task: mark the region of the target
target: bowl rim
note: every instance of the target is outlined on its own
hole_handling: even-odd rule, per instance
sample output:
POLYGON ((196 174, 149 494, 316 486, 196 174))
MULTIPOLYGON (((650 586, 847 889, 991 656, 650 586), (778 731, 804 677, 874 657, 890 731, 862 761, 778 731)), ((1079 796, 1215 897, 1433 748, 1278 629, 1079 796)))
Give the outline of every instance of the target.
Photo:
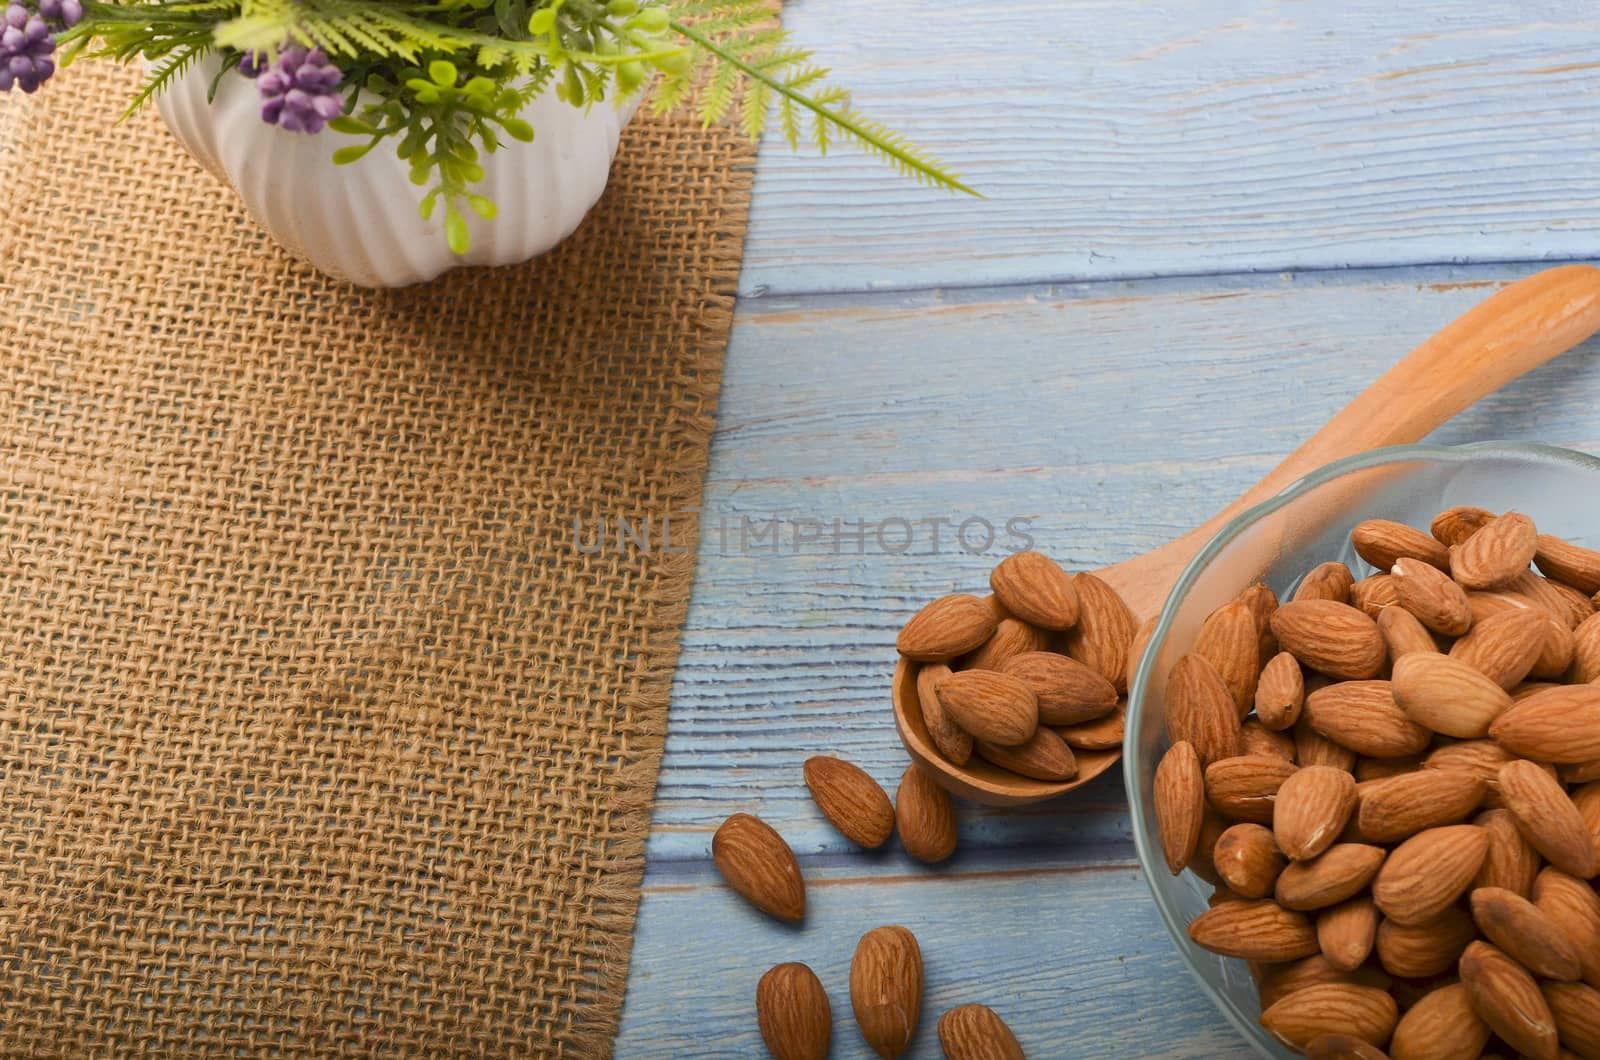
MULTIPOLYGON (((1129 689, 1123 752, 1124 763, 1135 762, 1137 735, 1140 731, 1154 661, 1176 617, 1177 607, 1203 572, 1221 551, 1250 526, 1316 488, 1349 473, 1415 459, 1461 464, 1485 457, 1514 455, 1576 466, 1600 474, 1600 457, 1574 449, 1540 443, 1512 441, 1484 441, 1452 445, 1423 443, 1376 448, 1336 460, 1296 480, 1266 500, 1242 512, 1223 527, 1185 567, 1164 602, 1155 627, 1140 658, 1129 689)), ((1138 791, 1140 769, 1124 766, 1124 786, 1138 861, 1156 908, 1187 969, 1210 1001, 1252 1048, 1261 1053, 1263 1031, 1255 1022, 1247 1020, 1202 974, 1179 940, 1187 937, 1187 924, 1181 924, 1156 890, 1155 873, 1167 871, 1164 859, 1155 849, 1154 839, 1134 817, 1134 807, 1143 803, 1138 791)))

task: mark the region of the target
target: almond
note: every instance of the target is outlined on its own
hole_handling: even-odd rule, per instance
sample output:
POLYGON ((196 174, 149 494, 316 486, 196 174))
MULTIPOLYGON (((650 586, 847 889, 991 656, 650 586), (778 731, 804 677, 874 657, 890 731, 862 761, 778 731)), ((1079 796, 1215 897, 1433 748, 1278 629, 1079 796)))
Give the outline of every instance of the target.
POLYGON ((946 1011, 939 1019, 937 1029, 945 1060, 1024 1060, 1024 1053, 1014 1034, 993 1010, 981 1004, 965 1004, 946 1011))
POLYGON ((1472 614, 1464 590, 1438 568, 1416 558, 1403 558, 1397 561, 1391 571, 1400 606, 1412 614, 1427 628, 1445 636, 1456 637, 1466 633, 1472 623, 1472 614))
POLYGON ((1025 551, 1006 556, 991 572, 990 585, 995 596, 1008 612, 1025 622, 1043 629, 1064 630, 1078 622, 1079 600, 1072 576, 1051 559, 1039 552, 1025 551))
POLYGON ((1530 570, 1521 573, 1506 589, 1513 594, 1524 596, 1537 606, 1544 608, 1569 629, 1574 629, 1594 611, 1593 602, 1570 588, 1544 578, 1530 570))
POLYGON ((1470 917, 1452 905, 1435 918, 1412 925, 1401 924, 1388 918, 1380 922, 1375 948, 1383 969, 1393 975, 1410 979, 1420 979, 1438 975, 1455 966, 1466 946, 1476 937, 1477 929, 1470 917))
POLYGON ((1270 895, 1286 861, 1275 842, 1271 831, 1262 825, 1251 823, 1240 823, 1232 826, 1223 832, 1213 850, 1212 860, 1217 873, 1234 893, 1246 899, 1260 899, 1270 895))
POLYGON ((1527 570, 1537 550, 1537 531, 1532 520, 1520 513, 1510 512, 1493 519, 1454 550, 1449 557, 1449 569, 1452 576, 1463 588, 1475 590, 1490 590, 1506 586, 1527 570))
POLYGON ((1423 770, 1387 779, 1362 795, 1359 812, 1359 826, 1362 834, 1373 842, 1386 843, 1397 842, 1427 829, 1465 820, 1479 804, 1486 789, 1485 782, 1471 773, 1439 770, 1423 770))
POLYGON ((1559 771, 1563 781, 1570 784, 1587 784, 1594 781, 1600 781, 1600 758, 1586 762, 1564 764, 1559 771))
POLYGON ((1531 897, 1535 880, 1542 864, 1539 854, 1517 826, 1510 810, 1492 809, 1480 814, 1473 823, 1484 829, 1490 839, 1485 860, 1473 882, 1473 888, 1500 888, 1525 897, 1531 897))
POLYGON ((1491 723, 1512 706, 1511 698, 1501 686, 1463 661, 1449 656, 1415 653, 1401 659, 1395 664, 1391 688, 1395 700, 1410 720, 1434 732, 1463 739, 1481 738, 1488 733, 1491 723))
POLYGON ((1422 997, 1399 1020, 1390 1044, 1390 1053, 1394 1060, 1457 1060, 1480 1055, 1492 1032, 1474 1012, 1466 987, 1459 983, 1452 983, 1433 990, 1422 997))
POLYGON ((1303 706, 1305 691, 1303 672, 1298 661, 1289 652, 1280 652, 1271 659, 1261 671, 1254 698, 1255 711, 1262 724, 1273 731, 1290 728, 1298 720, 1303 706))
POLYGON ((1139 624, 1115 590, 1094 575, 1081 574, 1075 578, 1080 607, 1078 623, 1067 632, 1065 641, 1067 653, 1111 681, 1120 694, 1127 693, 1126 676, 1130 647, 1137 633, 1139 624))
POLYGON ((1482 829, 1469 825, 1455 825, 1427 830, 1406 840, 1391 852, 1374 881, 1373 897, 1387 918, 1401 924, 1415 925, 1437 918, 1469 887, 1486 857, 1488 837, 1482 829))
POLYGON ((1387 607, 1397 605, 1399 601, 1392 575, 1385 573, 1379 573, 1357 581, 1350 589, 1350 605, 1375 619, 1387 607))
POLYGON ((1563 981, 1577 980, 1582 972, 1577 951, 1558 923, 1526 898, 1507 889, 1481 886, 1471 893, 1471 907, 1474 920, 1485 937, 1536 976, 1563 981))
POLYGON ((1541 691, 1517 703, 1497 720, 1490 729, 1491 737, 1512 753, 1540 761, 1562 763, 1586 762, 1600 757, 1600 686, 1587 684, 1551 688, 1541 691))
MULTIPOLYGON (((1397 705, 1391 682, 1376 680, 1340 682, 1308 694, 1305 706, 1305 716, 1313 728, 1335 742, 1360 754, 1378 758, 1402 757, 1421 752, 1430 742, 1431 732, 1414 721, 1397 705)), ((1402 658, 1402 664, 1446 657, 1413 655, 1402 658)))
POLYGON ((1318 953, 1319 947, 1312 922, 1304 914, 1286 910, 1269 900, 1226 902, 1207 910, 1191 921, 1188 930, 1191 940, 1202 947, 1224 956, 1273 962, 1288 961, 1318 953))
POLYGON ((1276 636, 1272 633, 1270 620, 1280 604, 1276 595, 1265 583, 1256 583, 1240 594, 1239 599, 1249 605, 1256 622, 1258 641, 1258 658, 1263 665, 1279 651, 1276 636))
POLYGON ((1573 632, 1574 652, 1571 668, 1566 676, 1569 681, 1575 683, 1589 683, 1600 680, 1600 612, 1584 620, 1573 632))
POLYGON ((1433 519, 1430 528, 1432 535, 1447 547, 1460 545, 1480 529, 1496 518, 1495 514, 1479 507, 1469 506, 1458 506, 1442 512, 1433 519))
POLYGON ((826 1060, 831 1045, 832 1023, 831 1007, 825 990, 811 968, 801 962, 778 964, 768 970, 759 981, 756 993, 756 1006, 759 1030, 773 1060, 826 1060))
POLYGON ((1007 660, 1000 667, 1001 672, 1017 679, 1033 691, 1037 702, 1040 723, 1047 725, 1074 725, 1100 718, 1114 710, 1119 702, 1115 687, 1097 672, 1069 657, 1052 652, 1023 653, 1007 660))
POLYGON ((1351 1035, 1339 1033, 1324 1033, 1309 1041, 1305 1048, 1305 1056, 1310 1060, 1390 1060, 1382 1049, 1351 1035))
POLYGON ((1101 751, 1121 748, 1125 735, 1126 705, 1121 703, 1116 710, 1100 718, 1072 726, 1056 727, 1054 731, 1071 747, 1078 750, 1101 751))
POLYGON ((1598 874, 1594 839, 1578 809, 1555 779, 1533 762, 1518 760, 1506 764, 1500 770, 1500 792, 1507 808, 1526 837, 1553 866, 1580 878, 1587 878, 1598 874))
POLYGON ((1358 555, 1369 564, 1381 571, 1390 570, 1399 559, 1414 558, 1443 570, 1448 568, 1449 556, 1445 546, 1429 534, 1407 525, 1389 520, 1373 519, 1364 522, 1355 527, 1351 534, 1351 542, 1358 555))
POLYGON ((1569 793, 1590 832, 1600 845, 1600 779, 1588 781, 1569 793))
POLYGON ((1365 963, 1373 949, 1379 917, 1375 904, 1368 897, 1356 897, 1325 910, 1317 916, 1316 927, 1319 944, 1323 953, 1334 966, 1347 971, 1353 970, 1365 963))
POLYGON ((1327 849, 1338 837, 1356 804, 1355 783, 1351 775, 1337 768, 1325 766, 1310 766, 1299 769, 1285 780, 1278 791, 1273 820, 1274 833, 1280 847, 1289 858, 1299 861, 1315 857, 1327 849))
POLYGON ((954 721, 977 740, 1002 746, 1015 746, 1024 743, 1033 735, 1038 723, 1037 699, 1030 688, 1015 677, 989 670, 969 670, 955 672, 935 682, 935 692, 945 710, 954 721))
POLYGON ((1309 911, 1325 908, 1343 902, 1365 890, 1376 875, 1385 859, 1386 853, 1381 847, 1352 843, 1340 843, 1332 846, 1317 858, 1290 863, 1278 877, 1275 889, 1275 899, 1286 908, 1298 911, 1309 911))
POLYGON ((1394 758, 1365 758, 1358 760, 1354 774, 1359 785, 1367 781, 1384 780, 1417 772, 1423 768, 1424 757, 1420 754, 1394 758))
POLYGON ((1391 664, 1407 654, 1414 653, 1438 654, 1439 647, 1433 636, 1417 617, 1403 606, 1391 606, 1383 609, 1377 616, 1377 624, 1387 646, 1391 664))
POLYGON ((895 815, 902 846, 911 857, 926 863, 937 863, 946 859, 954 852, 957 842, 957 828, 954 810, 949 794, 916 764, 911 764, 903 774, 895 798, 895 815))
POLYGON ((992 635, 999 619, 988 603, 975 596, 964 594, 951 594, 934 600, 917 612, 901 631, 897 639, 897 648, 901 654, 914 660, 928 662, 947 662, 979 647, 992 635))
POLYGON ((1557 923, 1578 951, 1584 979, 1589 985, 1600 988, 1600 897, 1588 883, 1551 867, 1541 871, 1534 885, 1533 896, 1534 904, 1557 923))
POLYGON ((1303 714, 1292 730, 1296 751, 1295 760, 1300 766, 1324 765, 1348 771, 1355 769, 1357 758, 1356 753, 1334 742, 1315 730, 1303 714))
POLYGON ((733 890, 768 915, 790 922, 803 920, 806 905, 804 883, 798 863, 790 847, 774 829, 753 815, 737 813, 727 818, 717 829, 712 842, 713 860, 719 872, 733 890))
POLYGON ((918 942, 909 930, 899 925, 875 928, 861 937, 855 950, 850 969, 850 992, 854 1014, 863 1038, 879 1057, 894 1058, 905 1052, 914 1036, 919 1021, 923 989, 923 964, 918 942))
POLYGON ((1292 595, 1293 601, 1318 600, 1328 600, 1348 604, 1350 591, 1355 579, 1345 562, 1329 561, 1318 565, 1304 575, 1292 595))
POLYGON ((1215 761, 1204 769, 1206 799, 1221 812, 1238 820, 1269 825, 1274 820, 1274 806, 1280 789, 1296 771, 1296 766, 1276 756, 1235 756, 1215 761))
POLYGON ((1499 806, 1498 791, 1499 769, 1514 757, 1494 741, 1485 739, 1464 741, 1439 747, 1428 755, 1424 763, 1424 769, 1465 772, 1483 780, 1488 787, 1485 797, 1485 806, 1499 806))
POLYGON ((1245 755, 1269 755, 1293 762, 1295 757, 1294 741, 1291 733, 1271 730, 1263 725, 1258 718, 1250 717, 1241 725, 1241 752, 1245 755))
POLYGON ((1587 595, 1593 595, 1600 591, 1600 552, 1574 545, 1559 537, 1541 533, 1537 538, 1537 549, 1533 560, 1539 570, 1550 579, 1566 584, 1587 595))
POLYGON ((973 748, 972 736, 957 725, 944 708, 937 694, 936 686, 939 681, 951 674, 950 666, 940 663, 923 664, 917 674, 917 695, 924 723, 939 753, 954 764, 963 766, 970 759, 973 748))
POLYGON ((1320 1035, 1332 1033, 1346 1033, 1374 1045, 1388 1042, 1398 1019, 1398 1009, 1394 1000, 1387 992, 1373 988, 1342 983, 1327 983, 1311 986, 1284 997, 1262 1013, 1259 1021, 1275 1038, 1294 1049, 1303 1051, 1309 1042, 1320 1035))
POLYGON ((805 782, 820 810, 846 838, 865 848, 874 849, 886 842, 893 830, 895 819, 894 809, 886 793, 873 778, 858 766, 834 757, 816 756, 805 761, 803 770, 805 782))
POLYGON ((1191 653, 1181 657, 1173 666, 1168 676, 1165 695, 1168 731, 1174 741, 1187 741, 1193 745, 1204 765, 1238 754, 1240 739, 1240 722, 1230 693, 1214 665, 1204 656, 1191 653))
POLYGON ((1554 1018, 1560 1042, 1580 1057, 1592 1058, 1600 1057, 1600 991, 1586 985, 1574 983, 1549 982, 1541 984, 1541 990, 1554 1018))
POLYGON ((1545 621, 1545 634, 1540 654, 1530 670, 1530 676, 1543 679, 1555 679, 1564 676, 1570 664, 1573 651, 1572 629, 1563 616, 1558 616, 1528 597, 1517 593, 1468 593, 1468 601, 1473 610, 1475 626, 1496 615, 1514 611, 1531 611, 1545 621))
POLYGON ((1198 757, 1190 743, 1180 741, 1171 747, 1158 765, 1153 779, 1153 803, 1166 864, 1173 875, 1178 876, 1194 857, 1204 816, 1205 802, 1204 774, 1198 757))
POLYGON ((1541 657, 1550 631, 1551 618, 1531 609, 1515 608, 1489 617, 1474 624, 1470 631, 1451 646, 1449 656, 1465 664, 1507 691, 1527 677, 1541 657))
POLYGON ((1219 813, 1207 805, 1203 812, 1199 838, 1196 844, 1195 854, 1188 867, 1197 876, 1203 880, 1216 886, 1222 886, 1221 878, 1216 873, 1211 860, 1211 855, 1217 841, 1230 823, 1219 813))
POLYGON ((1310 600, 1290 603, 1279 608, 1272 617, 1272 628, 1282 647, 1305 665, 1334 677, 1344 679, 1363 679, 1375 676, 1387 661, 1387 647, 1375 622, 1356 608, 1332 601, 1310 600))
POLYGON ((1460 958, 1460 975, 1477 1015, 1512 1048, 1539 1060, 1556 1060, 1558 1055, 1557 1032, 1552 1014, 1534 979, 1519 965, 1494 946, 1480 941, 1471 943, 1460 958))
POLYGON ((1227 687, 1240 718, 1251 711, 1261 668, 1255 619, 1249 603, 1236 599, 1214 612, 1207 618, 1194 642, 1193 651, 1211 661, 1227 687))
POLYGON ((1048 636, 1044 631, 1013 617, 1004 617, 999 620, 993 633, 978 649, 960 659, 957 664, 962 670, 1000 670, 1008 660, 1023 654, 1042 652, 1049 644, 1048 636))
POLYGON ((1073 779, 1078 774, 1078 765, 1073 750, 1052 729, 1040 727, 1028 741, 1015 747, 1007 747, 978 742, 976 746, 977 754, 991 763, 1018 775, 1044 781, 1061 782, 1073 779))
POLYGON ((1265 1009, 1298 990, 1322 983, 1345 983, 1367 986, 1378 989, 1388 989, 1393 983, 1385 973, 1368 965, 1349 971, 1341 970, 1328 961, 1325 955, 1319 954, 1296 961, 1267 966, 1259 978, 1261 1007, 1265 1009))

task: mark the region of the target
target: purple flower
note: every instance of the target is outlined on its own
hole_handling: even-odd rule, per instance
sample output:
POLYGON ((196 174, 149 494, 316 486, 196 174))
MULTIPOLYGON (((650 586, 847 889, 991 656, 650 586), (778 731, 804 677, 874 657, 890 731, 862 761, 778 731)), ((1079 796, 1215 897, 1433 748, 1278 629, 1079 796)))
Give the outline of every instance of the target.
POLYGON ((15 86, 28 93, 34 92, 55 73, 56 66, 53 56, 55 48, 55 32, 74 26, 83 16, 81 0, 38 0, 37 10, 31 10, 20 0, 10 0, 0 20, 0 91, 8 92, 15 86))
POLYGON ((317 133, 343 112, 343 104, 337 93, 344 76, 321 49, 310 50, 297 46, 284 48, 275 64, 263 69, 260 59, 246 56, 255 72, 258 91, 263 101, 262 120, 291 132, 317 133))

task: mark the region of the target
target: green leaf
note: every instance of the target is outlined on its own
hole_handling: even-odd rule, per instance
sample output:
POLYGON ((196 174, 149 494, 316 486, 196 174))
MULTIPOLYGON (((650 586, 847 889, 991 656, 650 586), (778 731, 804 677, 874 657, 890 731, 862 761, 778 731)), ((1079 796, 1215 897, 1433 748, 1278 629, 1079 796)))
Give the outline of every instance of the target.
POLYGON ((351 135, 376 135, 379 131, 376 127, 363 119, 347 115, 343 115, 329 122, 328 127, 336 132, 351 135))
POLYGON ((447 204, 447 211, 445 223, 445 232, 448 245, 455 254, 464 256, 471 248, 471 234, 465 219, 453 204, 447 204))
POLYGON ((438 87, 451 88, 455 86, 459 76, 459 71, 453 63, 445 60, 435 60, 429 64, 428 72, 431 79, 438 87))
POLYGON ((534 127, 528 122, 520 118, 503 119, 500 124, 504 131, 514 139, 525 143, 532 142, 535 137, 534 127))
POLYGON ((474 194, 467 197, 468 204, 477 215, 486 220, 494 220, 498 213, 496 204, 486 196, 474 194))
POLYGON ((366 144, 342 147, 334 152, 332 159, 336 165, 347 165, 355 162, 366 156, 378 142, 375 140, 366 144))

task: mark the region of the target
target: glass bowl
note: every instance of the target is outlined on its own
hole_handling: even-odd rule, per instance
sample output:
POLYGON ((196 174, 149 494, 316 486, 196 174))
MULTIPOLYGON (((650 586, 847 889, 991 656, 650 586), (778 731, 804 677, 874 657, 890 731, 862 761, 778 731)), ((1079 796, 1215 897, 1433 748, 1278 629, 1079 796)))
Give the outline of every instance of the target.
POLYGON ((1591 548, 1600 547, 1600 460, 1578 452, 1540 445, 1495 442, 1452 447, 1417 445, 1376 450, 1333 463, 1309 475, 1232 521, 1189 564, 1169 597, 1131 686, 1124 751, 1126 784, 1138 857, 1161 915, 1179 951, 1211 1000, 1263 1057, 1293 1057, 1260 1027, 1256 989, 1243 961, 1219 957, 1194 945, 1186 934, 1189 922, 1206 908, 1210 886, 1188 871, 1175 879, 1165 867, 1153 808, 1152 787, 1154 770, 1167 746, 1163 697, 1168 670, 1191 645, 1205 617, 1253 583, 1264 580, 1282 599, 1288 599, 1297 578, 1317 562, 1343 559, 1360 578, 1373 571, 1352 552, 1349 531, 1362 520, 1382 517, 1426 529, 1434 515, 1451 506, 1473 504, 1496 511, 1517 510, 1529 515, 1540 528, 1591 548))

